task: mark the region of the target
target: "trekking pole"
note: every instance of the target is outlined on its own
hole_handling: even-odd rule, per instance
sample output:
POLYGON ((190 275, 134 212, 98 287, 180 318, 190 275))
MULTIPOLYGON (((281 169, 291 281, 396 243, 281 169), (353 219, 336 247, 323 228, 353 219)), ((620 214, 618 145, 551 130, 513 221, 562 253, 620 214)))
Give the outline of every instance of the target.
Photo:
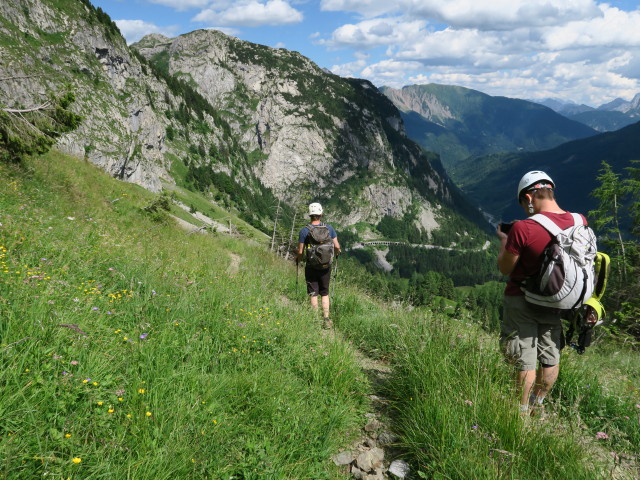
POLYGON ((334 311, 336 318, 337 316, 338 311, 335 292, 336 290, 336 283, 338 267, 338 256, 336 256, 334 260, 333 270, 333 280, 334 284, 333 289, 332 302, 334 305, 334 311))

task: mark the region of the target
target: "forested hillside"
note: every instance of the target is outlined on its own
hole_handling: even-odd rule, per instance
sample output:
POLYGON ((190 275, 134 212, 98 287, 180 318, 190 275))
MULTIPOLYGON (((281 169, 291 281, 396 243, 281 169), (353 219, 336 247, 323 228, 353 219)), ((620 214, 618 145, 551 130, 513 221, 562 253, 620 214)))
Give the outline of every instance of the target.
MULTIPOLYGON (((463 190, 486 211, 497 218, 502 218, 508 221, 515 218, 521 218, 522 212, 515 199, 518 179, 526 172, 532 169, 538 169, 546 171, 556 183, 556 192, 561 205, 568 210, 586 212, 596 207, 596 199, 590 194, 598 185, 598 173, 602 166, 602 161, 608 163, 616 174, 625 175, 626 169, 632 165, 632 161, 640 159, 640 123, 635 123, 617 131, 600 134, 586 139, 569 142, 550 150, 525 153, 507 153, 470 158, 459 168, 458 177, 463 190)), ((630 225, 629 215, 622 213, 621 218, 623 225, 630 225)))
POLYGON ((428 150, 438 153, 447 171, 459 185, 457 165, 466 163, 467 157, 504 152, 521 152, 545 150, 571 140, 588 137, 596 133, 593 129, 565 117, 542 105, 518 99, 488 95, 478 91, 458 86, 433 84, 406 86, 399 90, 386 87, 381 89, 402 112, 407 135, 428 150))

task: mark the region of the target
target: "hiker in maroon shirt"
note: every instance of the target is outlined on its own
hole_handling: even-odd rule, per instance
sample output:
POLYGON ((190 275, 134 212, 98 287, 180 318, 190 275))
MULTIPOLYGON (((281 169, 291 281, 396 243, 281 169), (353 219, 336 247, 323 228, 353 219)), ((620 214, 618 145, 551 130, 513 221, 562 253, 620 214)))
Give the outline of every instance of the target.
MULTIPOLYGON (((508 231, 502 226, 498 227, 497 234, 501 243, 498 258, 498 266, 501 273, 509 276, 504 295, 504 306, 500 340, 501 347, 508 361, 517 368, 516 377, 520 400, 521 415, 544 416, 543 401, 557 379, 563 335, 560 310, 535 305, 526 301, 521 286, 525 278, 536 275, 541 265, 543 251, 552 239, 551 234, 541 225, 532 219, 514 222, 508 231)), ((548 217, 563 230, 575 224, 572 215, 559 207, 554 196, 555 184, 547 174, 541 171, 531 171, 524 175, 518 186, 518 201, 528 216, 540 213, 548 217)))

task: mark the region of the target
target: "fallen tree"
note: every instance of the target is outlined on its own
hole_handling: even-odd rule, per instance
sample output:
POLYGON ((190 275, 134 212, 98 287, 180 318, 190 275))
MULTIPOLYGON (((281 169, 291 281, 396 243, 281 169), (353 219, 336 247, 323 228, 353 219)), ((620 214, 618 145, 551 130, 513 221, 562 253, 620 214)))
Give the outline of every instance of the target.
POLYGON ((70 111, 69 107, 75 99, 74 93, 68 92, 58 97, 52 96, 46 101, 38 105, 22 108, 0 107, 0 161, 17 163, 27 156, 46 153, 51 147, 59 136, 77 128, 82 117, 70 111))

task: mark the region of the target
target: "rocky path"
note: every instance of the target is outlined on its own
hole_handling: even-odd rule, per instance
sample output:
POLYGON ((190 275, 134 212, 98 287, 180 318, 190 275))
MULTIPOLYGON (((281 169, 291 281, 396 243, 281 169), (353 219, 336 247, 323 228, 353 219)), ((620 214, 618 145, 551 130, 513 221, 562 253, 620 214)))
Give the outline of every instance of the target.
MULTIPOLYGON (((356 351, 358 362, 364 373, 368 376, 372 391, 368 394, 371 401, 371 411, 366 414, 367 421, 362 430, 360 438, 347 449, 337 453, 332 459, 336 465, 341 466, 357 480, 385 480, 406 478, 409 474, 409 465, 401 460, 391 460, 398 455, 397 441, 399 437, 392 431, 388 408, 389 401, 379 394, 393 373, 389 365, 384 362, 368 357, 360 351, 356 351)), ((335 330, 328 330, 326 336, 339 335, 335 330)))

